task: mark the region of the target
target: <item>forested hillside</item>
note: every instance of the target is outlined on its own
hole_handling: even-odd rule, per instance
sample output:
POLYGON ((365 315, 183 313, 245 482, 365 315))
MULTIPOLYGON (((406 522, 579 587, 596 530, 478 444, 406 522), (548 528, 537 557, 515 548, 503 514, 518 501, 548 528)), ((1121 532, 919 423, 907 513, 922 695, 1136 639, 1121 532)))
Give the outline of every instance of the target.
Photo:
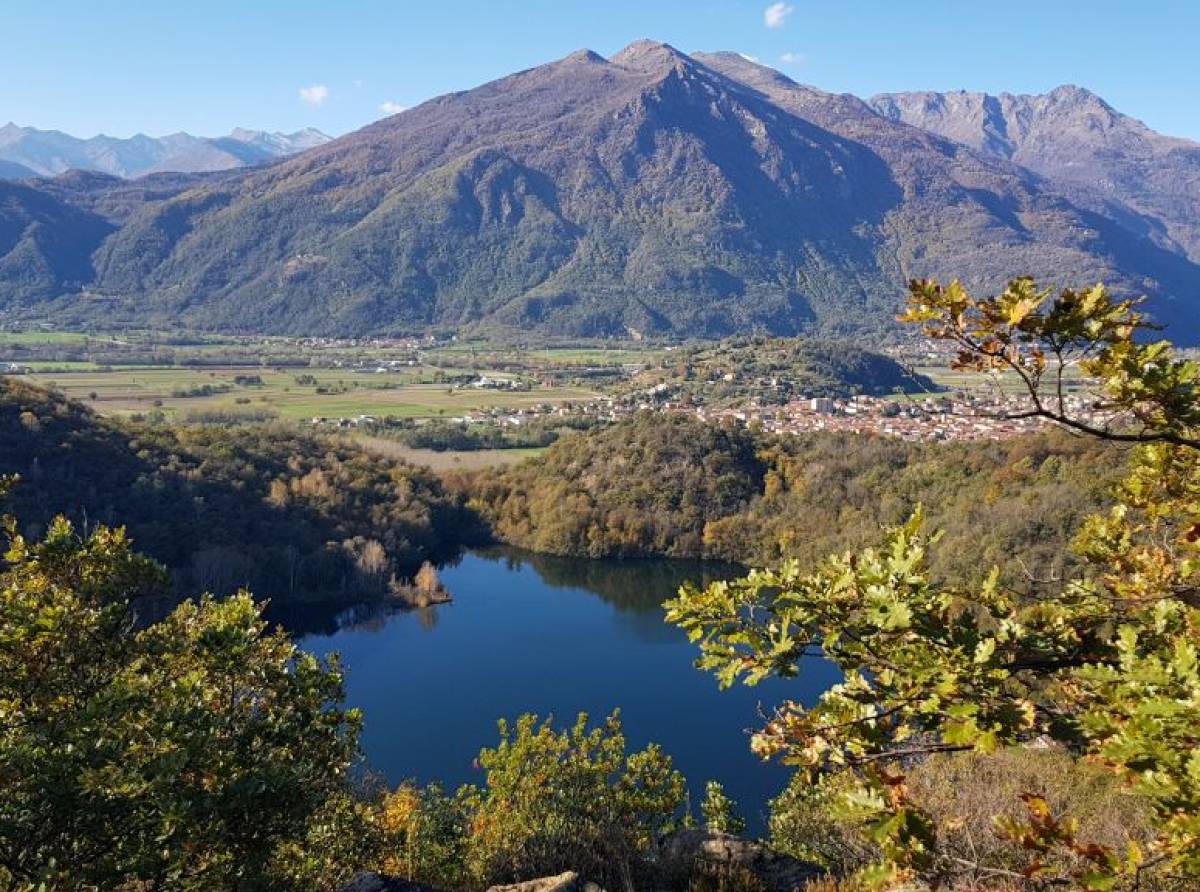
POLYGON ((920 502, 934 525, 947 529, 934 571, 958 579, 998 562, 1011 582, 1054 562, 1083 515, 1103 501, 1118 449, 1056 433, 992 443, 920 444, 879 437, 827 434, 780 438, 682 416, 646 413, 612 426, 565 434, 541 456, 516 466, 438 476, 426 469, 370 456, 344 439, 308 435, 266 425, 226 428, 135 423, 101 418, 83 406, 13 379, 0 379, 0 473, 19 473, 24 481, 10 498, 17 515, 35 533, 60 510, 80 525, 125 524, 138 547, 169 566, 178 590, 227 592, 244 585, 274 599, 355 599, 380 594, 393 575, 410 575, 423 559, 449 556, 458 548, 494 538, 535 551, 557 555, 701 557, 750 563, 773 563, 786 556, 808 560, 874 540, 881 525, 900 522, 920 502))
POLYGON ((266 427, 180 427, 122 422, 101 418, 80 404, 12 379, 0 378, 0 474, 20 474, 23 481, 9 497, 13 511, 34 533, 60 511, 85 529, 99 523, 126 526, 138 549, 169 566, 177 591, 226 593, 245 585, 264 598, 355 599, 382 593, 393 574, 410 575, 425 558, 445 555, 484 536, 472 514, 426 469, 372 457, 345 442, 266 427))
POLYGON ((662 416, 644 413, 630 421, 586 434, 563 437, 541 457, 514 468, 452 478, 452 486, 483 508, 498 537, 534 551, 591 556, 660 554, 683 557, 704 554, 703 533, 709 522, 744 512, 762 488, 767 466, 757 454, 757 441, 744 429, 705 424, 683 416, 662 416))
POLYGON ((20 183, 0 181, 0 304, 17 304, 40 301, 78 290, 95 277, 91 256, 105 237, 115 230, 115 226, 102 217, 45 191, 20 183))
POLYGON ((632 378, 627 387, 636 390, 665 385, 671 398, 684 397, 700 402, 732 405, 748 401, 782 403, 798 397, 846 397, 859 394, 884 395, 899 391, 929 393, 939 389, 928 377, 911 372, 893 358, 866 349, 850 341, 815 338, 772 338, 761 336, 749 338, 733 338, 713 345, 684 348, 666 353, 656 367, 647 368, 632 378))
POLYGON ((518 466, 453 477, 450 484, 482 511, 498 537, 512 544, 552 554, 703 557, 770 565, 790 556, 811 563, 830 553, 876 541, 881 525, 901 523, 918 503, 924 505, 931 525, 948 531, 935 557, 934 572, 945 579, 977 578, 996 562, 1013 583, 1062 567, 1064 547, 1086 514, 1104 502, 1120 449, 1056 432, 998 442, 937 444, 858 435, 819 434, 782 438, 706 425, 687 417, 645 414, 607 429, 565 436, 539 457, 518 466))

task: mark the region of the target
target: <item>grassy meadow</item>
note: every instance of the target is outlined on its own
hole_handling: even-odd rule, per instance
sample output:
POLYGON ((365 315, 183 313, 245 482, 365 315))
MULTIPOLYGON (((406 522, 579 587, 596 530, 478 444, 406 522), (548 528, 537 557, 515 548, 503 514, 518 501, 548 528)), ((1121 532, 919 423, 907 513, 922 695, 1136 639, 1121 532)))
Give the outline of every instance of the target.
POLYGON ((409 447, 395 441, 365 434, 357 434, 352 438, 367 451, 383 458, 403 460, 413 464, 424 465, 438 472, 450 470, 473 470, 485 467, 516 464, 544 452, 543 448, 486 449, 465 451, 421 449, 409 447))

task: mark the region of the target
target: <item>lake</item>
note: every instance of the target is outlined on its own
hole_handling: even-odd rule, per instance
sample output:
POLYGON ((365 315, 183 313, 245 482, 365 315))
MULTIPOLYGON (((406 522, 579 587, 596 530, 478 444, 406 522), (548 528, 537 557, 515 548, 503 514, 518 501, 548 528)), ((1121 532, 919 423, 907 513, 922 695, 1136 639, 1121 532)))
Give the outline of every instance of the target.
POLYGON ((734 568, 697 562, 656 560, 628 561, 572 559, 496 549, 465 554, 456 564, 443 567, 440 575, 455 602, 419 611, 349 610, 324 630, 303 636, 303 646, 317 654, 340 652, 347 672, 347 703, 365 711, 363 742, 369 768, 385 775, 392 784, 408 779, 440 782, 448 789, 483 779, 472 763, 480 748, 497 743, 496 720, 530 712, 555 715, 557 725, 570 724, 581 710, 598 720, 619 706, 631 750, 657 741, 685 774, 697 810, 707 779, 720 779, 756 832, 764 829, 766 802, 786 784, 786 769, 759 761, 750 753, 748 731, 761 725, 760 713, 787 697, 810 703, 838 677, 831 664, 814 659, 799 678, 719 691, 714 677, 693 667, 697 651, 680 630, 663 622, 663 604, 684 580, 702 581, 736 575, 734 568))

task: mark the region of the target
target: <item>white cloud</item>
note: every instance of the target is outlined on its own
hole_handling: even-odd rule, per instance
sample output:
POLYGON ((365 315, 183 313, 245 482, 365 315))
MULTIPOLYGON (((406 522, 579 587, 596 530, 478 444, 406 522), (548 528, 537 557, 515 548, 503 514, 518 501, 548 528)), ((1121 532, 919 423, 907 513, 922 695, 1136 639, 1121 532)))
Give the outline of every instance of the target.
POLYGON ((785 64, 792 65, 800 65, 806 62, 806 57, 803 53, 791 52, 784 52, 780 57, 780 61, 785 64))
POLYGON ((320 106, 327 100, 330 94, 329 88, 326 85, 319 84, 299 89, 299 98, 307 104, 314 106, 320 106))
POLYGON ((766 27, 774 29, 781 28, 792 14, 795 10, 795 7, 784 2, 776 2, 767 7, 764 13, 764 20, 766 27))
POLYGON ((383 102, 378 109, 387 115, 394 115, 399 113, 405 111, 407 107, 391 100, 383 102))
POLYGON ((357 89, 361 89, 364 85, 364 81, 361 79, 355 79, 353 82, 353 86, 357 89))

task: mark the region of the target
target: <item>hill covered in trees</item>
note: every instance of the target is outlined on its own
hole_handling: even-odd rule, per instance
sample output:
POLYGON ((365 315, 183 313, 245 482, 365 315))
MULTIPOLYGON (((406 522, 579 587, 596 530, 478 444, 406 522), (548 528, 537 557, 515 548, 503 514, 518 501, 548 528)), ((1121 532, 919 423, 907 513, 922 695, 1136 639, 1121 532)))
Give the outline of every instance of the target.
POLYGON ((847 397, 858 394, 883 395, 899 392, 934 392, 938 387, 927 377, 911 372, 894 359, 845 340, 813 338, 772 338, 762 336, 750 338, 732 338, 710 346, 695 346, 666 352, 658 366, 636 374, 624 389, 643 390, 656 388, 661 395, 709 404, 734 405, 750 401, 783 403, 798 397, 847 397))
POLYGON ((460 498, 446 492, 438 478, 426 469, 372 457, 344 441, 268 427, 178 427, 104 419, 78 403, 14 379, 0 378, 0 474, 20 474, 22 482, 9 497, 14 511, 31 533, 45 528, 55 513, 64 513, 84 530, 98 523, 126 526, 138 548, 169 567, 177 591, 227 593, 243 585, 275 600, 361 598, 382 593, 393 575, 410 576, 425 558, 443 556, 486 536, 460 498))
POLYGON ((565 436, 535 460, 504 470, 486 471, 453 480, 454 487, 482 508, 500 539, 535 551, 589 556, 662 554, 672 556, 694 556, 704 553, 702 535, 707 523, 744 511, 762 488, 766 467, 757 454, 755 439, 744 429, 705 424, 683 416, 643 413, 632 420, 586 434, 565 436))
POLYGON ((500 539, 532 550, 562 555, 702 557, 769 565, 789 556, 812 562, 827 554, 875 541, 882 525, 899 523, 922 503, 932 526, 947 530, 933 565, 940 578, 968 579, 996 562, 1011 582, 1023 581, 1027 567, 1032 573, 1056 568, 1080 519, 1104 501, 1119 449, 1055 432, 991 443, 911 443, 891 438, 844 434, 778 437, 704 424, 689 417, 645 413, 606 429, 564 436, 541 456, 519 465, 451 477, 450 484, 480 510, 500 539))

